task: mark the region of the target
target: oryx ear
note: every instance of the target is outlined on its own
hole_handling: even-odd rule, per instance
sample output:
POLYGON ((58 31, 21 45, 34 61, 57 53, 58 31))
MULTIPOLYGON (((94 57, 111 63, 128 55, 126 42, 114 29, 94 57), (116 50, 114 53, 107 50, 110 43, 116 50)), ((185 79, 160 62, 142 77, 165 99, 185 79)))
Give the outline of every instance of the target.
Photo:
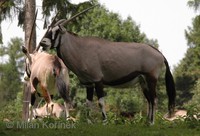
POLYGON ((24 46, 22 46, 22 51, 25 55, 29 53, 26 47, 24 46))
POLYGON ((66 30, 64 26, 60 25, 58 25, 59 29, 62 34, 66 32, 66 30))
POLYGON ((30 54, 25 46, 22 46, 22 52, 26 55, 28 59, 30 64, 32 63, 32 60, 30 54))
POLYGON ((58 25, 54 27, 53 27, 51 31, 52 31, 52 40, 55 40, 55 36, 58 30, 59 30, 59 26, 58 25))

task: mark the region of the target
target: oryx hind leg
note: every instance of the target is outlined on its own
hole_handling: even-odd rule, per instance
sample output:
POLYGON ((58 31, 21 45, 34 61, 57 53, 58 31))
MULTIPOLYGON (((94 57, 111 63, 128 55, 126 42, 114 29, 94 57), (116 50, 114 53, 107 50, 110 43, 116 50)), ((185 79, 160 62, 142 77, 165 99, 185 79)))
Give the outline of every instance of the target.
POLYGON ((147 101, 147 119, 149 122, 151 115, 151 105, 150 94, 149 90, 145 77, 141 75, 140 77, 139 75, 139 82, 143 93, 147 101))
POLYGON ((34 117, 33 113, 35 112, 33 110, 35 109, 33 108, 35 103, 36 98, 35 93, 31 93, 31 103, 29 103, 29 116, 28 121, 32 121, 32 120, 34 117))
POLYGON ((151 76, 147 76, 146 78, 149 91, 150 105, 150 113, 149 111, 150 115, 149 113, 150 117, 149 115, 150 119, 149 117, 150 121, 150 124, 154 124, 155 113, 156 111, 157 101, 156 86, 157 82, 157 78, 151 76))

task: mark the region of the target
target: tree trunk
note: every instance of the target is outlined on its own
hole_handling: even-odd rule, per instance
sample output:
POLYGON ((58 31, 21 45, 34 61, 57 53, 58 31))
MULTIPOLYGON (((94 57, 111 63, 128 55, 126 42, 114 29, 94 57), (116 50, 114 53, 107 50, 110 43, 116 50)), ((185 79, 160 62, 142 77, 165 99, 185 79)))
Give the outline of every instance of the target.
POLYGON ((25 23, 24 21, 25 25, 24 23, 25 29, 25 45, 28 49, 31 54, 34 50, 36 46, 36 31, 34 27, 32 34, 33 32, 32 37, 30 37, 33 24, 34 24, 35 10, 36 7, 35 0, 25 0, 25 23), (31 38, 30 44, 29 46, 29 41, 31 38))
MULTIPOLYGON (((36 31, 34 27, 33 32, 32 32, 31 32, 33 24, 34 24, 35 9, 36 7, 35 0, 25 0, 25 20, 24 24, 25 34, 25 45, 30 53, 32 53, 34 50, 36 46, 36 31), (32 33, 32 37, 31 34, 32 33), (29 41, 30 39, 30 43, 29 41)), ((30 90, 30 85, 29 83, 25 83, 24 87, 23 96, 23 104, 22 119, 25 121, 27 121, 29 116, 29 105, 31 97, 30 90)))

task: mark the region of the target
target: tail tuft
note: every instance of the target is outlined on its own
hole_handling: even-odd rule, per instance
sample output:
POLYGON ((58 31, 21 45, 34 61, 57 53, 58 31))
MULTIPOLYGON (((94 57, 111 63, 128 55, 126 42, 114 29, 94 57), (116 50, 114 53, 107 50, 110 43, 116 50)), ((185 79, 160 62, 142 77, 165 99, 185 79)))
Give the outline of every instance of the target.
POLYGON ((69 91, 67 86, 61 75, 56 75, 56 84, 60 95, 65 101, 69 101, 70 97, 69 99, 69 91))
POLYGON ((164 62, 166 66, 165 80, 166 84, 166 89, 168 97, 168 102, 169 100, 168 105, 169 115, 172 115, 175 109, 175 105, 176 93, 174 80, 172 75, 170 71, 169 65, 166 59, 165 60, 164 62))

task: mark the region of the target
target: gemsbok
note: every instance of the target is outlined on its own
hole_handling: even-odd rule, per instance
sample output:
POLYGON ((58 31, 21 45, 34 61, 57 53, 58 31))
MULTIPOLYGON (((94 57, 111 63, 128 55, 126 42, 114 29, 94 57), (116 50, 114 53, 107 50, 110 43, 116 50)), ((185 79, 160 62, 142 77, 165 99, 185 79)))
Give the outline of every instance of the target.
MULTIPOLYGON (((23 53, 27 56, 26 61, 25 74, 24 79, 29 82, 30 82, 31 100, 30 111, 30 115, 29 119, 30 121, 33 117, 33 113, 34 108, 33 108, 36 98, 36 94, 40 94, 45 100, 47 104, 48 105, 52 104, 52 100, 51 96, 56 94, 56 90, 57 90, 60 96, 64 99, 65 115, 66 118, 69 117, 70 100, 69 95, 69 79, 68 70, 60 58, 55 55, 52 55, 45 52, 35 52, 31 54, 29 53, 27 49, 23 45, 22 49, 23 53)), ((51 113, 47 112, 48 116, 49 115, 51 113)), ((48 107, 47 108, 46 110, 48 111, 48 107)), ((35 111, 34 111, 35 114, 37 112, 35 111)))
POLYGON ((141 43, 113 42, 103 39, 94 37, 81 37, 73 34, 67 31, 64 27, 69 21, 69 20, 62 19, 51 25, 42 39, 40 43, 44 50, 52 49, 55 48, 57 52, 58 57, 62 59, 64 63, 70 70, 76 74, 82 84, 86 85, 87 93, 87 100, 91 102, 93 97, 93 92, 95 89, 99 102, 99 104, 102 110, 103 119, 106 119, 106 114, 105 109, 103 88, 106 86, 119 87, 133 87, 133 84, 138 81, 140 82, 145 97, 146 97, 148 104, 148 119, 151 125, 154 123, 154 119, 155 111, 157 100, 156 87, 159 75, 164 65, 166 69, 165 75, 166 87, 168 98, 168 110, 170 115, 174 112, 175 104, 175 99, 176 95, 174 79, 170 71, 170 68, 167 60, 161 52, 157 49, 152 46, 145 44, 141 43))
POLYGON ((35 108, 33 110, 33 116, 36 118, 43 118, 49 116, 59 118, 64 117, 65 109, 65 107, 61 104, 60 104, 53 102, 49 102, 51 103, 47 103, 41 107, 35 108))

